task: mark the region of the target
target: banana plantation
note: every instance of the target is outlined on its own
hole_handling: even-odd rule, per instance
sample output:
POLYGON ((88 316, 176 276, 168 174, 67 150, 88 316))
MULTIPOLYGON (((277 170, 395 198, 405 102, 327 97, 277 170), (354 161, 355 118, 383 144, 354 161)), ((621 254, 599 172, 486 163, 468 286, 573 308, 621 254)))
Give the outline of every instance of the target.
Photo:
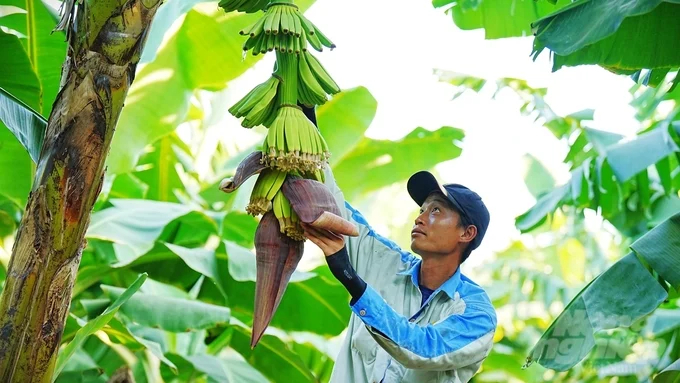
MULTIPOLYGON (((436 0, 394 11, 394 2, 343 2, 327 0, 115 0, 0 0, 0 345, 0 382, 329 382, 351 317, 350 296, 305 234, 308 225, 348 236, 358 235, 324 184, 331 173, 347 201, 365 216, 374 230, 405 249, 419 207, 404 193, 410 175, 427 169, 448 183, 462 182, 450 168, 466 169, 494 186, 479 193, 490 205, 492 244, 474 251, 461 269, 485 290, 498 316, 492 347, 471 382, 680 382, 680 86, 680 3, 675 0, 436 0), (490 127, 491 134, 477 134, 473 126, 452 118, 466 101, 501 108, 519 122, 490 127), (595 91, 623 101, 630 114, 628 129, 596 123, 620 113, 591 106, 565 112, 558 100, 582 98, 595 91), (546 67, 546 78, 589 72, 577 94, 562 94, 502 67, 514 59, 530 72, 546 67), (525 143, 524 168, 490 173, 483 163, 511 161, 489 148, 521 145, 501 140, 523 129, 543 141, 525 143), (475 45, 491 47, 495 59, 475 62, 475 45), (598 83, 619 83, 615 89, 600 89, 598 83), (408 73, 425 62, 427 73, 408 73)), ((482 118, 491 113, 480 108, 471 112, 482 118)))

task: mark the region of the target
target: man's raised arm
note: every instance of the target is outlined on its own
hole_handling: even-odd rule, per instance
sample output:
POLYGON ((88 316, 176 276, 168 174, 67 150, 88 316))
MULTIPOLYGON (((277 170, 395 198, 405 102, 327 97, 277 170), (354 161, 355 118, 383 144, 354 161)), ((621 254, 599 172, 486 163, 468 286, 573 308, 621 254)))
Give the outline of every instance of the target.
POLYGON ((346 247, 350 262, 359 275, 370 282, 373 278, 371 274, 375 272, 380 268, 384 271, 401 269, 405 265, 409 265, 417 259, 412 254, 402 249, 396 244, 390 240, 377 234, 370 226, 362 214, 345 201, 343 193, 339 188, 335 181, 332 170, 327 166, 325 172, 325 183, 335 198, 343 217, 357 226, 359 230, 359 237, 346 237, 346 247), (372 265, 380 265, 375 267, 372 265))

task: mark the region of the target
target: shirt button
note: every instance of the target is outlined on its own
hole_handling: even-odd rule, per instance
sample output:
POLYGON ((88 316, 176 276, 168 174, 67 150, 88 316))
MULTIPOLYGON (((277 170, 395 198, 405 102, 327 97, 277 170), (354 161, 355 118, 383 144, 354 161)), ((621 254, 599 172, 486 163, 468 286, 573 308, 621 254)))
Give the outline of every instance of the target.
POLYGON ((364 316, 366 315, 366 311, 365 309, 361 309, 359 312, 360 316, 364 316))

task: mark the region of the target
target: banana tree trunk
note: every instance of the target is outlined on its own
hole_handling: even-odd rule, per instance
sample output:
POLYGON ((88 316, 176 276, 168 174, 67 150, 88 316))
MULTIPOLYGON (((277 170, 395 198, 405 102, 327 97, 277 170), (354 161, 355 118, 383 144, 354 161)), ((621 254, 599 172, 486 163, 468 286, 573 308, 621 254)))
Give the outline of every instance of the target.
POLYGON ((89 0, 66 0, 60 28, 67 30, 68 52, 62 71, 61 88, 51 112, 33 185, 13 249, 7 277, 0 301, 0 382, 51 382, 66 317, 69 310, 72 289, 79 264, 92 208, 101 190, 105 163, 116 124, 138 63, 150 25, 162 0, 115 0, 111 1, 89 0))

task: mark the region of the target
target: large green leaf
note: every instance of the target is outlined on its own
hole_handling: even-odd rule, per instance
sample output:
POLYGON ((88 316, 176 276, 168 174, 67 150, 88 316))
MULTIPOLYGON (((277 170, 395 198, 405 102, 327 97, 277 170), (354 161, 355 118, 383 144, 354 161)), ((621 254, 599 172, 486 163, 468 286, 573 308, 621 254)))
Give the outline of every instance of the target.
POLYGON ((100 368, 92 368, 92 369, 73 371, 64 371, 55 379, 55 383, 106 383, 107 381, 106 377, 102 376, 102 372, 100 368))
POLYGON ((552 190, 555 186, 555 180, 550 172, 537 158, 530 154, 526 154, 523 158, 525 168, 524 173, 524 181, 529 191, 534 197, 538 197, 547 192, 552 190))
POLYGON ((680 285, 680 214, 677 214, 650 231, 631 245, 633 251, 617 262, 594 280, 577 295, 543 335, 531 352, 528 362, 536 361, 545 367, 561 371, 569 369, 585 357, 594 345, 594 332, 601 330, 624 326, 629 326, 655 309, 667 298, 668 294, 659 282, 644 266, 648 265, 664 279, 677 289, 680 285), (641 263, 640 259, 644 259, 645 265, 641 263))
POLYGON ((68 360, 81 345, 85 342, 86 338, 102 328, 111 320, 121 307, 125 303, 133 296, 142 285, 146 279, 146 274, 142 274, 126 289, 120 289, 120 293, 116 297, 114 301, 101 315, 84 325, 81 329, 77 331, 74 338, 64 349, 60 351, 57 361, 54 375, 58 376, 68 360))
POLYGON ((252 248, 254 247, 254 234, 259 221, 254 217, 248 214, 234 211, 227 214, 223 222, 222 234, 222 238, 235 243, 243 247, 252 248))
POLYGON ((377 102, 370 92, 364 87, 358 87, 348 90, 344 90, 335 96, 328 102, 317 109, 317 119, 319 128, 331 151, 330 165, 335 166, 362 141, 364 135, 375 115, 377 107, 377 102))
POLYGON ((143 349, 149 350, 152 354, 169 367, 172 371, 177 372, 177 368, 164 354, 164 352, 160 344, 152 340, 147 339, 132 333, 128 327, 120 321, 115 318, 113 318, 103 330, 115 343, 119 343, 132 350, 143 349))
POLYGON ((94 238, 113 242, 116 257, 118 261, 115 266, 119 267, 130 263, 154 247, 155 241, 168 223, 192 211, 192 208, 186 205, 146 200, 137 200, 115 199, 110 201, 114 206, 92 214, 91 222, 86 235, 90 238, 94 238))
POLYGON ((331 356, 330 356, 309 342, 301 343, 297 341, 291 345, 293 351, 302 359, 305 364, 317 379, 318 381, 325 382, 330 381, 334 366, 334 361, 331 356))
POLYGON ((645 68, 677 68, 680 64, 680 41, 674 37, 680 35, 680 25, 676 21, 680 16, 680 3, 674 0, 669 1, 655 0, 628 0, 590 1, 586 0, 574 3, 534 23, 536 39, 534 45, 535 52, 539 53, 547 46, 554 54, 554 70, 564 65, 597 64, 617 70, 635 70, 645 68))
POLYGON ((149 187, 145 198, 161 201, 172 202, 180 202, 176 194, 176 190, 183 190, 184 186, 175 167, 179 161, 174 151, 175 147, 174 141, 179 140, 175 135, 171 134, 161 138, 151 147, 150 152, 143 156, 139 162, 139 166, 144 169, 133 174, 149 187))
POLYGON ((666 291, 641 263, 634 254, 630 253, 619 261, 590 283, 571 301, 560 315, 551 325, 531 351, 527 360, 528 364, 536 362, 547 368, 564 371, 574 366, 586 356, 595 344, 594 333, 600 330, 630 325, 640 318, 652 312, 667 296, 666 291))
POLYGON ((17 23, 12 27, 26 37, 25 47, 33 69, 40 81, 38 96, 38 103, 35 105, 28 103, 30 105, 44 116, 48 116, 51 110, 59 88, 62 65, 66 56, 66 38, 63 31, 54 31, 56 21, 42 0, 0 0, 0 6, 5 5, 15 6, 26 11, 21 18, 16 18, 17 23))
POLYGON ((13 200, 23 209, 29 193, 31 189, 33 173, 31 157, 22 145, 10 131, 3 126, 0 126, 0 169, 11 169, 11 172, 5 173, 5 176, 0 176, 0 193, 13 200))
POLYGON ((26 23, 26 11, 23 9, 15 5, 0 5, 0 26, 7 28, 7 30, 14 34, 21 36, 26 36, 25 21, 26 23))
POLYGON ((673 137, 680 133, 680 124, 675 125, 671 124, 666 128, 660 127, 650 132, 644 133, 638 136, 633 140, 611 146, 607 148, 607 159, 618 180, 623 182, 631 178, 635 175, 664 158, 680 150, 673 137))
POLYGON ((17 36, 5 33, 0 30, 0 51, 7 53, 0 56, 0 64, 2 68, 2 76, 0 76, 0 87, 13 96, 32 108, 39 111, 40 107, 40 84, 37 76, 31 65, 30 60, 19 39, 17 36))
POLYGON ((32 160, 37 163, 39 158, 42 144, 47 124, 47 121, 38 113, 8 92, 0 87, 0 129, 4 129, 3 125, 10 130, 29 154, 32 160))
POLYGON ((123 173, 125 174, 111 175, 113 179, 111 188, 106 195, 102 195, 99 200, 111 198, 118 199, 144 199, 149 189, 149 186, 143 182, 132 173, 123 173))
POLYGON ((384 140, 375 140, 364 137, 361 142, 338 163, 333 169, 337 182, 348 200, 355 198, 360 195, 406 179, 417 170, 429 169, 442 162, 453 159, 459 156, 461 152, 460 143, 464 136, 463 130, 451 127, 442 127, 438 130, 432 131, 419 127, 401 139, 396 141, 384 140))
MULTIPOLYGON (((182 332, 213 327, 218 324, 228 323, 231 311, 227 308, 187 299, 171 298, 166 296, 138 293, 127 301, 121 308, 122 312, 137 323, 147 326, 156 327, 172 332, 182 332)), ((101 287, 107 295, 113 299, 117 299, 123 293, 123 289, 111 286, 102 285, 101 287)))
POLYGON ((540 377, 542 372, 535 369, 522 369, 523 355, 516 353, 511 354, 498 352, 494 349, 483 362, 482 367, 482 371, 476 376, 482 381, 491 382, 506 381, 510 381, 510 379, 503 380, 498 377, 502 374, 508 378, 512 377, 522 382, 536 382, 543 381, 540 377))
MULTIPOLYGON (((9 129, 19 141, 30 155, 33 160, 37 163, 46 126, 46 122, 37 111, 40 107, 40 83, 32 67, 28 56, 17 36, 0 31, 0 51, 8 53, 0 56, 0 66, 3 72, 0 78, 0 130, 9 129)), ((23 168, 21 159, 25 157, 16 151, 16 145, 6 141, 0 152, 1 161, 6 165, 5 169, 12 168, 23 168)), ((28 179, 32 178, 29 173, 28 179)), ((20 197, 23 201, 25 196, 20 197)), ((12 195, 16 198, 20 196, 12 195)))
POLYGON ((457 27, 464 30, 485 29, 485 39, 495 39, 507 37, 515 37, 532 35, 531 23, 543 16, 555 10, 556 6, 546 1, 522 0, 469 0, 465 1, 447 0, 433 0, 433 6, 438 7, 450 7, 449 11, 457 27))
POLYGON ((225 355, 219 357, 203 354, 187 356, 183 357, 189 362, 198 370, 206 374, 215 382, 232 383, 265 383, 269 382, 262 373, 250 365, 238 354, 232 351, 225 355))
POLYGON ((179 257, 193 270, 204 275, 212 280, 223 295, 227 299, 227 294, 224 288, 223 278, 221 276, 217 258, 214 250, 203 248, 188 248, 167 243, 163 245, 171 252, 179 257))
MULTIPOLYGON (((339 334, 345 329, 351 313, 348 303, 350 298, 347 293, 332 275, 326 265, 316 269, 311 273, 304 273, 296 271, 293 275, 275 315, 271 321, 271 325, 287 331, 305 331, 325 335, 334 336, 339 334), (307 315, 299 315, 302 311, 307 315)), ((233 315, 245 322, 252 322, 255 291, 256 267, 254 253, 233 243, 226 242, 224 247, 219 246, 216 259, 221 273, 220 277, 223 288, 229 296, 229 304, 233 311, 233 315), (228 261, 228 272, 224 264, 226 250, 228 261)))
POLYGON ((147 63, 153 61, 159 48, 166 37, 168 31, 176 20, 182 16, 197 4, 208 0, 169 0, 162 5, 158 10, 149 29, 147 38, 140 61, 142 63, 147 63))
POLYGON ((243 355, 248 362, 266 376, 273 382, 279 383, 298 382, 316 382, 317 380, 298 355, 283 342, 279 338, 265 334, 254 349, 250 349, 250 330, 240 325, 235 325, 230 345, 242 355, 243 355))
POLYGON ((680 358, 673 363, 657 375, 653 380, 654 383, 677 383, 680 379, 680 358))
POLYGON ((671 284, 676 290, 680 290, 680 214, 676 214, 651 230, 632 244, 631 248, 640 256, 665 280, 671 284))
MULTIPOLYGON (((648 208, 650 195, 646 194, 650 191, 649 179, 645 177, 647 168, 666 159, 680 150, 676 141, 680 126, 676 123, 671 123, 642 134, 631 140, 606 146, 605 152, 594 161, 588 161, 572 171, 572 177, 569 182, 540 197, 535 205, 516 219, 516 227, 524 232, 532 230, 541 224, 549 214, 561 206, 566 205, 585 207, 600 208, 604 217, 612 220, 620 213, 623 197, 621 188, 624 183, 635 180, 639 197, 647 195, 647 199, 640 199, 643 208, 648 208)), ((606 142, 614 142, 614 138, 606 142)), ((599 142, 602 147, 604 142, 599 142)))
POLYGON ((642 335, 649 337, 658 337, 659 335, 667 333, 680 327, 680 309, 663 309, 659 308, 646 321, 645 327, 642 331, 642 335))
MULTIPOLYGON (((242 45, 246 39, 237 32, 258 20, 261 14, 249 14, 234 12, 228 14, 213 5, 196 7, 187 13, 182 24, 176 34, 172 36, 157 54, 156 58, 138 73, 126 99, 126 105, 121 114, 107 163, 109 171, 115 174, 128 172, 133 169, 146 146, 173 131, 186 118, 192 93, 197 89, 216 90, 223 89, 227 83, 241 75, 263 56, 250 56, 242 60, 242 45)), ((306 0, 295 3, 304 11, 313 1, 306 0)))

